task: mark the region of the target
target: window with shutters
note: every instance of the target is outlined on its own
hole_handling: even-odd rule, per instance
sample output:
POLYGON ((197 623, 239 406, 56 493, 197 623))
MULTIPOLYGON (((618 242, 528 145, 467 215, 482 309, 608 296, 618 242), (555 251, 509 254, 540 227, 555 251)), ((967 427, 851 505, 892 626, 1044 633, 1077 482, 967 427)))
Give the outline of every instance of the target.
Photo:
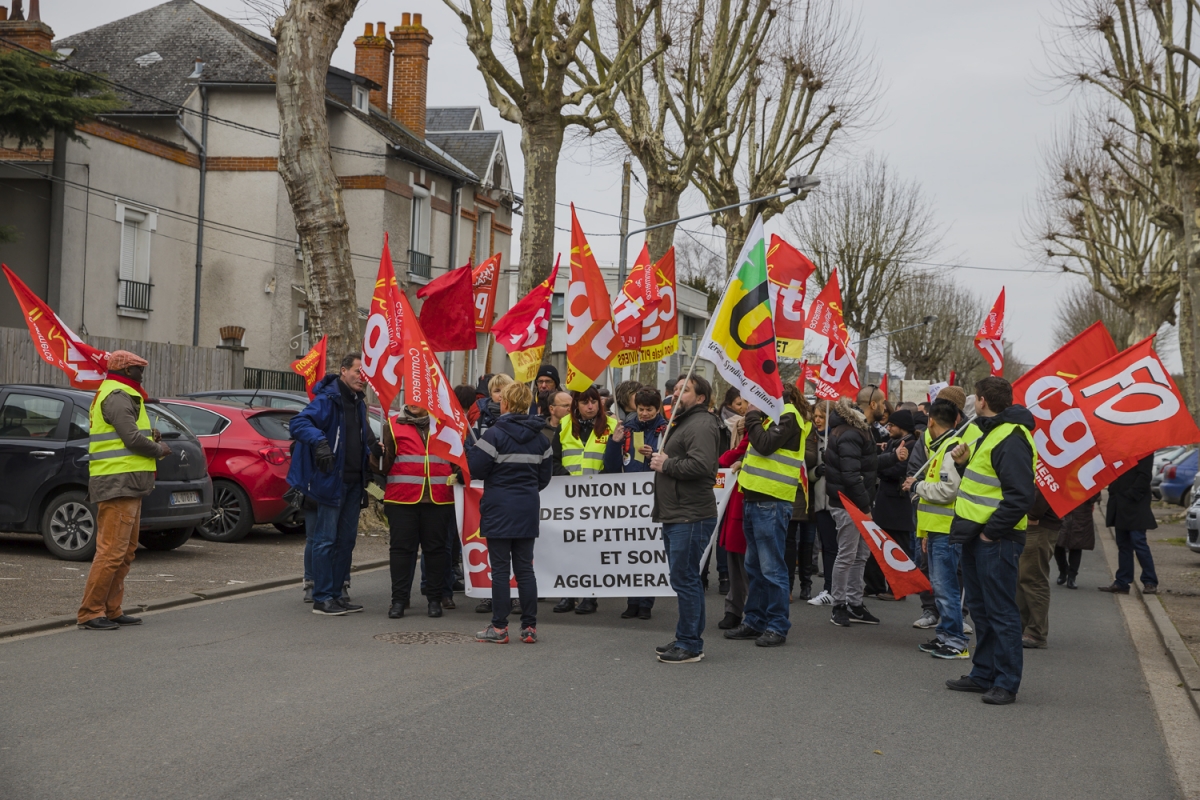
POLYGON ((156 226, 157 214, 151 209, 130 206, 122 201, 117 203, 117 220, 120 224, 120 245, 118 275, 118 292, 117 303, 119 315, 146 319, 151 309, 151 293, 150 258, 152 233, 156 226))

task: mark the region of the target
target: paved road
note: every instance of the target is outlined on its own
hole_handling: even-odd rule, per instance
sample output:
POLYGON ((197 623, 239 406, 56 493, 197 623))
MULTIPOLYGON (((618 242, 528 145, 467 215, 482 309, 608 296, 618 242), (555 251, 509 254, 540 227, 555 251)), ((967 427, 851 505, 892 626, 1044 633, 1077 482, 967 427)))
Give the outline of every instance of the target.
MULTIPOLYGON (((1111 596, 1053 587, 1052 649, 1027 652, 1025 682, 1015 706, 996 708, 942 688, 942 681, 966 671, 963 663, 936 661, 915 650, 926 634, 909 627, 919 608, 914 601, 871 605, 885 623, 877 628, 835 629, 825 609, 793 606, 794 632, 785 648, 769 651, 709 635, 703 664, 670 666, 654 662, 652 648, 672 636, 674 601, 660 601, 652 622, 618 620, 621 601, 607 600, 593 617, 544 613, 539 645, 395 645, 373 638, 382 632, 430 630, 475 631, 485 619, 462 605, 442 619, 386 619, 387 572, 356 576, 356 597, 368 613, 329 619, 314 616, 287 590, 149 615, 145 626, 107 635, 70 631, 0 645, 0 798, 312 798, 316 797, 675 798, 742 796, 761 798, 1094 797, 1170 798, 1178 794, 1136 656, 1111 596)), ((1103 583, 1102 559, 1085 559, 1084 587, 1103 583)), ((709 593, 710 626, 720 601, 709 593)))

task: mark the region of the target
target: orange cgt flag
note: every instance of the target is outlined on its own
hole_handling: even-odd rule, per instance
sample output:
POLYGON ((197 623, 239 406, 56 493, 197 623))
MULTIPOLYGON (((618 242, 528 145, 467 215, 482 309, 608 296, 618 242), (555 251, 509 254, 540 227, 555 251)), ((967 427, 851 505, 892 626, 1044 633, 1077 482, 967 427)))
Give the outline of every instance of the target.
POLYGON ((905 596, 931 590, 930 582, 900 546, 870 518, 862 512, 843 494, 839 492, 843 507, 851 517, 863 538, 867 543, 877 563, 882 570, 895 598, 899 599, 905 596))
POLYGON ((387 411, 400 391, 401 376, 398 371, 404 350, 401 334, 402 319, 406 303, 402 303, 403 292, 399 289, 395 276, 388 243, 388 235, 386 234, 364 334, 362 368, 364 375, 378 396, 382 407, 387 411))
POLYGON ((842 296, 836 269, 831 272, 829 280, 814 300, 809 309, 805 328, 829 339, 838 341, 845 346, 849 344, 848 332, 844 321, 842 296))
POLYGON ((570 276, 565 305, 566 346, 568 367, 565 379, 566 388, 573 391, 583 391, 602 375, 620 348, 621 342, 613 325, 610 299, 602 274, 576 217, 572 205, 572 220, 570 276))
POLYGON ((496 340, 509 354, 514 370, 514 379, 519 382, 528 382, 534 379, 543 357, 551 313, 552 296, 559 266, 558 260, 548 278, 533 289, 491 327, 496 340))
POLYGON ((327 334, 305 355, 291 364, 292 371, 303 377, 305 382, 306 391, 311 401, 314 397, 314 389, 316 385, 326 374, 327 350, 327 334))
POLYGON ((89 346, 64 324, 48 305, 31 290, 5 265, 0 265, 21 307, 29 331, 41 358, 67 375, 71 385, 77 388, 93 390, 98 388, 107 374, 108 353, 89 346))

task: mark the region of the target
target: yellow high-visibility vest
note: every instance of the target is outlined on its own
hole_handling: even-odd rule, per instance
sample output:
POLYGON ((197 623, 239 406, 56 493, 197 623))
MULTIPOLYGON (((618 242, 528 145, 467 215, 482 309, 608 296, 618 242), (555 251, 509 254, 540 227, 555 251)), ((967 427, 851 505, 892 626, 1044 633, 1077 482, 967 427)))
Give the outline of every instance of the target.
MULTIPOLYGON (((802 417, 794 405, 786 403, 783 414, 795 416, 801 430, 798 450, 779 449, 769 455, 761 455, 750 445, 738 476, 738 483, 743 489, 756 492, 790 502, 795 502, 798 487, 803 483, 806 498, 808 489, 804 458, 806 440, 812 428, 812 423, 802 417)), ((770 418, 764 418, 764 429, 772 425, 770 418)))
POLYGON ((89 455, 89 475, 95 476, 137 472, 154 472, 156 468, 155 458, 136 454, 126 448, 115 428, 104 419, 101 406, 108 395, 115 391, 123 391, 132 396, 139 409, 137 424, 138 430, 149 438, 152 434, 152 428, 142 398, 135 389, 117 381, 105 380, 98 390, 90 410, 89 455))
MULTIPOLYGON (((1000 482, 991 461, 991 453, 1000 442, 1013 435, 1023 435, 1029 443, 1032 453, 1032 464, 1035 471, 1037 462, 1036 446, 1028 429, 1024 426, 1005 422, 989 432, 975 447, 963 476, 954 506, 955 516, 985 525, 1003 499, 1000 482)), ((1027 528, 1027 517, 1023 516, 1014 528, 1022 531, 1027 528)))
MULTIPOLYGON (((949 533, 954 515, 955 500, 942 504, 935 503, 920 497, 917 508, 917 525, 919 533, 949 533)), ((925 475, 924 482, 936 483, 940 480, 941 467, 950 451, 961 442, 961 438, 952 436, 939 446, 936 452, 931 455, 925 475)), ((948 468, 956 468, 952 465, 948 468)))
POLYGON ((602 470, 604 453, 608 441, 617 423, 615 419, 608 417, 608 433, 602 436, 596 436, 594 425, 586 443, 574 435, 572 420, 568 418, 563 419, 560 425, 560 439, 562 446, 562 465, 572 475, 598 474, 602 470))

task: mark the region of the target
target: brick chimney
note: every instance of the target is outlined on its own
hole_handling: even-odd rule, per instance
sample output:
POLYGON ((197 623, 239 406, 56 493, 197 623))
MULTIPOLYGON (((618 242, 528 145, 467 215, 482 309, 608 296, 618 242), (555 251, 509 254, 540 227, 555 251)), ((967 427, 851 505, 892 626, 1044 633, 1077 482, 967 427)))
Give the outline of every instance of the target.
POLYGON ((391 35, 394 45, 394 60, 391 117, 406 127, 423 140, 425 135, 427 113, 427 93, 428 55, 433 36, 422 26, 422 14, 402 13, 402 24, 394 28, 391 35))
MULTIPOLYGON (((28 17, 23 13, 21 0, 13 0, 12 13, 7 19, 0 18, 0 38, 5 39, 27 48, 40 52, 47 52, 51 50, 54 37, 53 30, 40 19, 40 0, 30 0, 30 8, 28 17)), ((6 43, 0 42, 0 48, 4 48, 6 43)))
POLYGON ((366 22, 364 35, 356 39, 354 43, 356 51, 355 74, 369 79, 379 84, 383 88, 370 90, 370 103, 384 113, 388 113, 388 88, 393 46, 387 37, 385 22, 378 22, 377 26, 366 22))

